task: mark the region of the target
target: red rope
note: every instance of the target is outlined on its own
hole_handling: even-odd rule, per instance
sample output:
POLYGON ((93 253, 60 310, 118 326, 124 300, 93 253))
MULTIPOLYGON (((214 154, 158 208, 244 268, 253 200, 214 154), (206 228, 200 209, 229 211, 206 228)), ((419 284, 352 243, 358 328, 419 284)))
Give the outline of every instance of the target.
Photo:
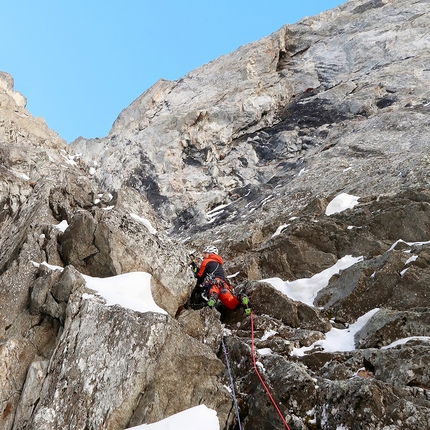
POLYGON ((270 392, 261 375, 258 369, 255 352, 254 337, 254 316, 252 311, 251 313, 251 319, 252 341, 252 354, 254 367, 255 371, 261 382, 269 397, 277 411, 283 422, 285 426, 288 430, 291 430, 282 413, 279 408, 270 392))

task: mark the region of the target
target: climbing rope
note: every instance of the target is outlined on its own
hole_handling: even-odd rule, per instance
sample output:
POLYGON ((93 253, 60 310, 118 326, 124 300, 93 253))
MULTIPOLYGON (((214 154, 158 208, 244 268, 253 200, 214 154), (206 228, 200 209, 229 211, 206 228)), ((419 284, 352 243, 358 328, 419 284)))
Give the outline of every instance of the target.
POLYGON ((291 430, 282 413, 279 408, 270 392, 261 375, 258 369, 256 358, 254 340, 254 315, 252 311, 251 313, 251 323, 252 345, 252 354, 254 367, 255 371, 261 382, 264 388, 273 404, 282 420, 285 426, 288 430, 291 430))
POLYGON ((228 357, 228 353, 224 342, 224 339, 222 339, 222 344, 224 352, 226 359, 227 366, 230 378, 232 391, 233 396, 236 410, 237 417, 238 421, 239 429, 242 430, 242 427, 240 419, 239 410, 236 396, 235 392, 234 383, 231 371, 228 357))

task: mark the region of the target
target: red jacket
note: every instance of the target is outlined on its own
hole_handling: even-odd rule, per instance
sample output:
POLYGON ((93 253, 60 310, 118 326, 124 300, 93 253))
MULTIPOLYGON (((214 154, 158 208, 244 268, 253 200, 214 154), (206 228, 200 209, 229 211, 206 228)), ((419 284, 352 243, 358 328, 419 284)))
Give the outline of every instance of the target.
POLYGON ((213 274, 214 278, 219 278, 226 281, 226 278, 224 270, 222 266, 223 264, 223 260, 221 256, 216 254, 210 254, 210 256, 202 261, 202 263, 196 276, 199 284, 203 282, 207 274, 213 274))

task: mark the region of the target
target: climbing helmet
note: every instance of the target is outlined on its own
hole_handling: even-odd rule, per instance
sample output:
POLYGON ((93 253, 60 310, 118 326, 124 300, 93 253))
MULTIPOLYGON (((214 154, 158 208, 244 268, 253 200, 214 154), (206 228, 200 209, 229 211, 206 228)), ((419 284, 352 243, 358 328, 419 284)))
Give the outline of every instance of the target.
POLYGON ((211 245, 208 246, 204 248, 203 253, 214 254, 218 254, 218 250, 215 246, 211 245))

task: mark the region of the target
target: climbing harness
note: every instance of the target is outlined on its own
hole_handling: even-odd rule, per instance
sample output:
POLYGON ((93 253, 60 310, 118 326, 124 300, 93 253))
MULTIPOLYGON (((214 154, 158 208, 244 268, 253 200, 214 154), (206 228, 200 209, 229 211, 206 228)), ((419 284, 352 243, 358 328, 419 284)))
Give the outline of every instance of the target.
POLYGON ((256 373, 269 397, 287 429, 291 430, 283 415, 275 401, 263 379, 258 369, 256 358, 255 350, 254 337, 254 314, 255 313, 251 312, 251 324, 252 346, 252 355, 254 367, 256 373))
POLYGON ((231 371, 228 357, 228 353, 224 342, 224 339, 222 339, 222 344, 226 360, 228 370, 230 378, 232 391, 233 396, 236 410, 236 413, 238 421, 239 429, 242 430, 242 427, 240 419, 239 410, 235 391, 233 377, 231 371))
POLYGON ((219 268, 219 263, 217 263, 217 265, 213 271, 209 273, 207 273, 204 280, 203 285, 204 290, 208 298, 207 303, 208 301, 208 306, 212 308, 216 305, 217 301, 218 301, 214 294, 210 294, 210 291, 212 287, 219 284, 219 280, 214 276, 215 271, 219 268))

